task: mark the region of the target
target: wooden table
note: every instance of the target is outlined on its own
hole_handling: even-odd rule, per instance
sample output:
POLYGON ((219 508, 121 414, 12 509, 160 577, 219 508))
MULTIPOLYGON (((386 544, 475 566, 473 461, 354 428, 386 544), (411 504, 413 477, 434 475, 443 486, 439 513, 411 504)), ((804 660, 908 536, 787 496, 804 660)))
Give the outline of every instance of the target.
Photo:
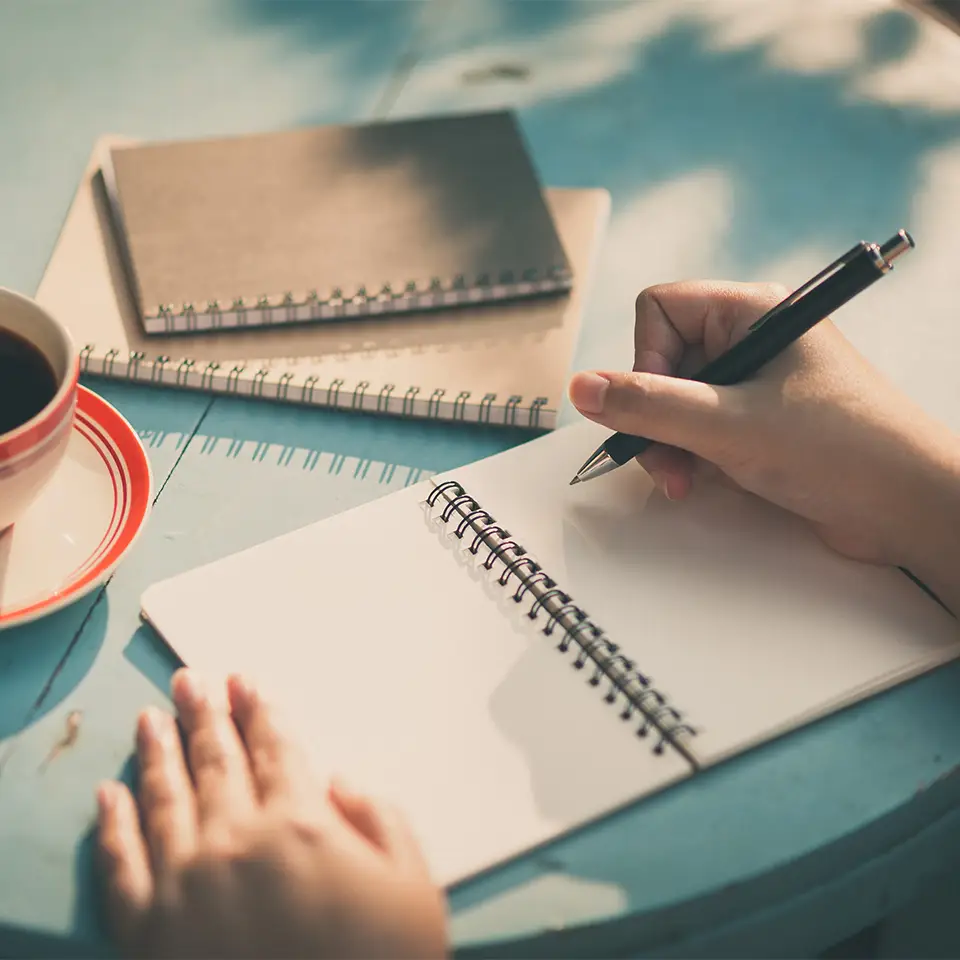
MULTIPOLYGON (((683 2, 277 2, 182 0, 148 3, 0 0, 0 284, 34 292, 93 141, 105 131, 147 138, 225 133, 514 104, 546 184, 608 187, 614 213, 576 359, 578 367, 630 364, 633 295, 647 283, 703 275, 799 282, 860 237, 879 240, 905 225, 917 235, 918 253, 895 282, 846 311, 841 324, 858 344, 919 400, 960 428, 960 392, 955 375, 956 225, 960 220, 960 42, 938 23, 872 0, 815 4, 807 0, 683 2), (936 333, 918 342, 913 332, 921 316, 936 333)), ((756 751, 453 892, 453 932, 463 950, 528 955, 810 955, 885 916, 955 863, 960 843, 960 666, 956 664, 756 751)), ((37 624, 0 636, 0 954, 84 954, 101 950, 90 859, 94 785, 127 767, 136 712, 149 703, 164 705, 172 662, 138 620, 139 592, 153 581, 389 491, 405 469, 443 470, 517 443, 522 433, 371 419, 97 381, 89 384, 118 406, 144 436, 159 492, 148 530, 105 591, 37 624), (279 463, 275 451, 290 446, 399 468, 370 471, 362 483, 279 463), (53 755, 72 713, 80 720, 77 741, 53 755)))

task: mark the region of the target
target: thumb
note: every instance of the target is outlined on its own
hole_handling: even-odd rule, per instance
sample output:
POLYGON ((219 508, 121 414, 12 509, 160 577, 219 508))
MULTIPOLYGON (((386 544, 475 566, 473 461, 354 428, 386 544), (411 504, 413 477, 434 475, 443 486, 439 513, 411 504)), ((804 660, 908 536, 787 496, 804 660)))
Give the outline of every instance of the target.
POLYGON ((729 388, 713 386, 687 379, 641 372, 621 373, 584 372, 573 375, 569 389, 570 400, 582 415, 615 431, 648 438, 653 441, 681 448, 707 460, 713 460, 736 440, 743 422, 729 388))

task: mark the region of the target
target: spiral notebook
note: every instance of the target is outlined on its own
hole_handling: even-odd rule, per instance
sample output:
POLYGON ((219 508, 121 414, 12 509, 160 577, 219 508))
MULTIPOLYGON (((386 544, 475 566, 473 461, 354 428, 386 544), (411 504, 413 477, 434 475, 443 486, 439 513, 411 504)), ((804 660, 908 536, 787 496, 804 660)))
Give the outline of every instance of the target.
POLYGON ((109 137, 97 142, 39 287, 36 299, 65 322, 81 349, 82 368, 87 374, 184 388, 259 396, 267 399, 404 416, 467 420, 553 429, 555 425, 609 208, 609 196, 605 190, 548 189, 544 194, 570 257, 577 281, 570 295, 409 315, 402 319, 341 320, 334 323, 150 337, 144 335, 121 261, 101 170, 118 138, 109 137))
POLYGON ((573 282, 570 267, 513 114, 501 111, 289 130, 223 138, 115 146, 104 169, 115 220, 120 227, 135 303, 147 334, 309 322, 452 307, 567 291, 573 282))
POLYGON ((847 561, 827 550, 806 526, 778 509, 719 484, 699 483, 689 501, 671 503, 657 494, 641 468, 629 466, 597 481, 570 487, 567 479, 606 433, 590 423, 563 428, 496 456, 436 477, 311 526, 150 587, 142 598, 143 615, 182 659, 213 679, 235 670, 251 676, 281 705, 322 773, 335 771, 402 806, 410 816, 438 880, 451 885, 752 747, 954 658, 960 650, 957 622, 901 572, 847 561))

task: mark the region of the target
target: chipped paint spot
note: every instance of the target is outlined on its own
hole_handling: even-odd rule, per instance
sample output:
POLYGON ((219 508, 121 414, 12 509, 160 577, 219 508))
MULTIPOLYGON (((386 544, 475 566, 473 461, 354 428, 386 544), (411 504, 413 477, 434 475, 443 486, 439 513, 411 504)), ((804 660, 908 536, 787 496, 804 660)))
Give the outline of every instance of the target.
POLYGON ((39 768, 41 772, 64 751, 72 747, 77 741, 79 735, 82 717, 82 712, 76 710, 70 712, 66 717, 64 734, 61 738, 53 747, 39 768))
POLYGON ((503 63, 493 65, 489 67, 476 69, 465 72, 462 77, 463 82, 469 85, 503 81, 512 82, 525 82, 531 77, 529 68, 521 64, 503 63))

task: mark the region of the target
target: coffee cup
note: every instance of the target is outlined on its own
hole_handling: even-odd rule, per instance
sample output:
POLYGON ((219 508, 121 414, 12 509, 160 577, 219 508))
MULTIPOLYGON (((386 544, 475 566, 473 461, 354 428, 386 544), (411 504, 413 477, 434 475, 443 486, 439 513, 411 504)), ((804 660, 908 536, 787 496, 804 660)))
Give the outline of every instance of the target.
POLYGON ((0 532, 5 531, 21 518, 54 474, 66 451, 75 414, 78 391, 79 360, 77 351, 67 329, 46 310, 30 298, 0 287, 0 532))

